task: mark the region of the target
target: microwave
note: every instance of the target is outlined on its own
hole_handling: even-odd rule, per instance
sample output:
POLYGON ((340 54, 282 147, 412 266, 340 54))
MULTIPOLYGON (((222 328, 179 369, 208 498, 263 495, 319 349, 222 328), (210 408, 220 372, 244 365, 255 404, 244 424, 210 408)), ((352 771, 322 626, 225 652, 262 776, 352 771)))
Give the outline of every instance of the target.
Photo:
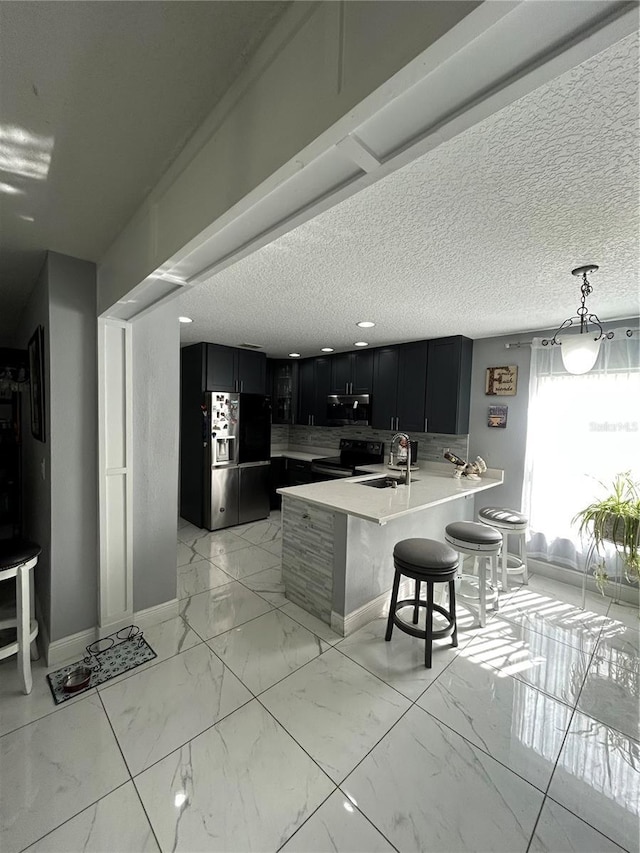
POLYGON ((327 396, 327 421, 330 426, 343 426, 347 425, 368 426, 370 421, 371 406, 370 395, 366 394, 334 395, 327 396))

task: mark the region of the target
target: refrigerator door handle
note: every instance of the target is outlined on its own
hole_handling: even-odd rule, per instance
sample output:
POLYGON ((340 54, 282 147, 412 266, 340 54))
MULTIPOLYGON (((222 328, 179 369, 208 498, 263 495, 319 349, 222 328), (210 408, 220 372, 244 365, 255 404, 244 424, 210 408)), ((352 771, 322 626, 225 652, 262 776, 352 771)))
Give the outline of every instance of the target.
POLYGON ((248 468, 255 467, 266 466, 271 464, 270 460, 264 460, 260 461, 243 463, 241 463, 236 467, 241 468, 248 468))

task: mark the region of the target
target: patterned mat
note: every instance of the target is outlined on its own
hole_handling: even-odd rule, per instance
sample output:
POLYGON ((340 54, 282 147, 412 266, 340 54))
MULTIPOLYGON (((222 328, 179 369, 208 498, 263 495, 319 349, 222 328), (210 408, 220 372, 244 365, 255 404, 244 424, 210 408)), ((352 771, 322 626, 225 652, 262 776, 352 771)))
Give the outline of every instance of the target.
POLYGON ((133 639, 116 643, 110 648, 66 666, 47 675, 47 679, 56 705, 83 693, 157 657, 156 653, 141 635, 133 639), (84 688, 70 692, 65 691, 63 684, 65 677, 75 669, 81 665, 89 666, 93 671, 89 682, 84 688))

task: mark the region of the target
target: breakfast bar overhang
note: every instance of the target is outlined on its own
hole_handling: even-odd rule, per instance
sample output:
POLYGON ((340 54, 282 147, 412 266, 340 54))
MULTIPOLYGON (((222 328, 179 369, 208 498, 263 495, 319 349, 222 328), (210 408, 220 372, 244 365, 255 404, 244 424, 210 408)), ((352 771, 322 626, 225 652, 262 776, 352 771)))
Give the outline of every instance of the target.
POLYGON ((331 627, 338 634, 346 636, 381 614, 388 600, 393 580, 393 549, 396 542, 410 537, 421 537, 442 540, 445 526, 453 521, 473 520, 475 494, 502 485, 503 470, 489 468, 481 479, 452 478, 450 465, 436 463, 424 463, 408 485, 382 489, 366 487, 367 482, 388 473, 386 466, 366 466, 364 476, 279 489, 282 500, 282 574, 287 598, 331 627))

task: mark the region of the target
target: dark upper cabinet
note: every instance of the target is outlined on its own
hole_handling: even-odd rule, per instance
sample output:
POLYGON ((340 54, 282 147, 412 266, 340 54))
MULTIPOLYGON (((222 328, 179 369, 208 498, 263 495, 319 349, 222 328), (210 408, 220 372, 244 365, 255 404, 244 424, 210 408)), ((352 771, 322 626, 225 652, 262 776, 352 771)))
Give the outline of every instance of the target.
POLYGON ((398 393, 396 429, 408 432, 425 432, 425 398, 427 375, 427 362, 428 342, 423 341, 399 345, 398 393))
POLYGON ((468 434, 469 418, 473 341, 463 336, 454 336, 429 341, 426 405, 428 431, 449 434, 468 434))
POLYGON ((371 426, 375 429, 394 429, 397 412, 398 375, 399 355, 398 347, 394 346, 376 349, 373 354, 374 358, 373 386, 371 402, 371 426))
POLYGON ((206 374, 206 390, 220 390, 224 391, 266 394, 266 355, 262 353, 214 344, 203 344, 207 349, 206 361, 207 365, 206 374))
POLYGON ((266 356, 264 353, 241 349, 237 349, 237 372, 236 379, 239 384, 239 391, 246 393, 264 394, 268 393, 266 385, 266 356))
POLYGON ((342 353, 331 357, 331 386, 330 393, 337 394, 349 394, 349 384, 351 380, 351 353, 342 353))
POLYGON ((324 357, 305 359, 298 364, 299 402, 296 423, 303 425, 310 425, 321 426, 327 424, 327 398, 331 391, 331 380, 332 376, 331 359, 324 357))
POLYGON ((268 375, 268 391, 271 395, 272 401, 272 424, 293 424, 295 417, 295 393, 297 382, 298 365, 290 359, 267 359, 268 375))
POLYGON ((372 399, 372 419, 371 424, 375 429, 398 430, 409 432, 424 432, 425 410, 425 393, 428 344, 425 340, 396 346, 377 349, 374 353, 374 365, 372 399))
POLYGON ((373 351, 358 351, 335 355, 330 358, 331 368, 331 383, 330 394, 359 394, 370 393, 372 387, 374 355, 373 351))
POLYGON ((203 344, 206 348, 206 361, 207 365, 206 374, 206 386, 204 390, 236 391, 237 358, 235 349, 221 345, 211 344, 203 344))

